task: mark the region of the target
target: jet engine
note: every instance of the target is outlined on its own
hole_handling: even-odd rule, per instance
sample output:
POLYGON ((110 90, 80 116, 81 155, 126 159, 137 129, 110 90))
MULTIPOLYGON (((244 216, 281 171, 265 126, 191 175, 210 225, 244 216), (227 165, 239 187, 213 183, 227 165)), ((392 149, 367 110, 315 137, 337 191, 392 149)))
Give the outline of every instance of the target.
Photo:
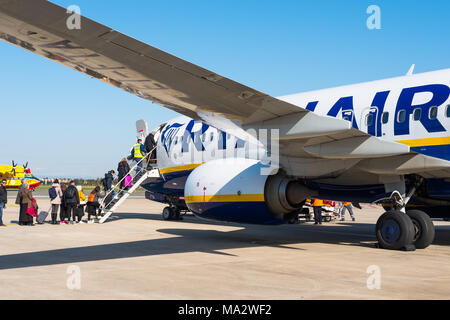
POLYGON ((185 200, 188 207, 195 215, 209 219, 244 223, 265 224, 278 224, 283 223, 302 207, 306 198, 315 194, 299 182, 288 178, 281 171, 275 170, 270 171, 268 167, 257 160, 238 158, 212 160, 203 164, 192 171, 187 179, 185 186, 185 200))

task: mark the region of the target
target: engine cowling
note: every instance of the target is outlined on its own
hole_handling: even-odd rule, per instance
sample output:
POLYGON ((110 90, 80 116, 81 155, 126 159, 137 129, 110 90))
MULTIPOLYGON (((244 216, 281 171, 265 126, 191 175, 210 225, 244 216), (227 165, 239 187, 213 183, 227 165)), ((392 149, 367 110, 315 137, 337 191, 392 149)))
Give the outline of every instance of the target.
POLYGON ((236 158, 209 161, 192 171, 185 184, 185 200, 188 207, 193 213, 200 217, 223 221, 262 224, 279 224, 285 222, 293 212, 298 211, 307 197, 311 195, 311 191, 305 188, 301 183, 288 179, 280 172, 274 175, 261 174, 268 168, 257 160, 236 158))

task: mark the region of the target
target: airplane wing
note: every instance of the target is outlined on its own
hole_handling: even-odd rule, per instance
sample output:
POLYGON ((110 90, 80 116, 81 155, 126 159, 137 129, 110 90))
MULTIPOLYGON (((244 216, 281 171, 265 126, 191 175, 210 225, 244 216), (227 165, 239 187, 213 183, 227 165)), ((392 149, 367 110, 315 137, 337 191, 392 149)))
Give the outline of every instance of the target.
MULTIPOLYGON (((370 159, 362 163, 362 168, 382 166, 379 162, 386 158, 403 156, 412 157, 396 161, 399 167, 393 171, 405 168, 404 172, 435 172, 434 174, 450 176, 450 172, 441 172, 449 167, 449 162, 412 153, 407 146, 393 142, 384 141, 352 128, 350 122, 340 119, 317 115, 303 108, 275 98, 181 59, 127 36, 82 16, 80 22, 81 29, 69 29, 68 22, 73 13, 48 1, 42 0, 0 0, 0 39, 42 56, 153 102, 195 119, 200 119, 222 130, 230 127, 243 128, 280 128, 280 139, 282 143, 282 154, 294 167, 296 159, 322 159, 330 163, 343 161, 349 165, 362 159, 370 159), (294 148, 298 153, 289 154, 294 148)), ((314 173, 317 177, 324 174, 314 173)))
MULTIPOLYGON (((260 92, 195 65, 127 36, 87 18, 81 16, 81 29, 69 30, 66 24, 70 14, 63 8, 44 0, 0 0, 0 39, 1 39, 76 70, 89 76, 103 81, 143 98, 195 119, 200 119, 199 112, 210 112, 221 115, 228 119, 237 120, 244 124, 248 124, 291 114, 308 113, 308 111, 260 92)), ((330 118, 330 125, 338 130, 344 130, 349 128, 346 123, 330 118)))

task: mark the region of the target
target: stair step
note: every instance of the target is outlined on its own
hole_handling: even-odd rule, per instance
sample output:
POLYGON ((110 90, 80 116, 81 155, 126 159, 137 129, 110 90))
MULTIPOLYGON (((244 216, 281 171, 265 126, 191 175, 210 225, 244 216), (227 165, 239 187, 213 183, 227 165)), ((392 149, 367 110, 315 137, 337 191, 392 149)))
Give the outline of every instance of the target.
MULTIPOLYGON (((110 203, 107 204, 104 208, 105 212, 103 216, 98 223, 104 223, 109 217, 121 204, 123 202, 149 177, 159 177, 159 172, 156 168, 156 170, 147 171, 143 173, 138 177, 135 177, 136 181, 130 189, 126 191, 119 191, 113 198, 110 203), (119 205, 115 205, 119 203, 119 205)), ((116 185, 114 188, 118 186, 116 185)))

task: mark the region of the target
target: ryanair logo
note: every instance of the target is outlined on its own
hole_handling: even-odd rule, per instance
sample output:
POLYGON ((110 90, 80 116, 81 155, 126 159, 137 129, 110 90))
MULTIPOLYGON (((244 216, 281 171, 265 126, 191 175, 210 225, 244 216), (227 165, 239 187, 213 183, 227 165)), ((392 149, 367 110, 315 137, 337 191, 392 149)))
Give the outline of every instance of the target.
MULTIPOLYGON (((420 122, 428 132, 433 133, 446 131, 437 117, 437 114, 433 114, 432 108, 440 106, 446 102, 450 95, 450 89, 447 85, 441 84, 432 84, 427 85, 405 88, 400 92, 395 111, 395 115, 401 115, 400 119, 394 119, 394 134, 397 136, 410 134, 410 116, 416 109, 420 109, 420 115, 416 120, 420 122), (425 93, 428 93, 431 97, 428 102, 421 104, 414 104, 414 96, 425 93)), ((374 97, 371 105, 370 111, 375 121, 368 122, 368 133, 375 136, 382 136, 382 123, 381 119, 387 99, 392 91, 385 91, 377 92, 374 97)), ((336 117, 341 112, 344 119, 351 121, 354 128, 359 129, 354 114, 354 96, 340 97, 326 115, 336 117)), ((312 101, 307 104, 306 109, 314 111, 319 101, 312 101)))
POLYGON ((164 148, 168 155, 174 138, 180 129, 183 125, 183 124, 178 123, 174 123, 166 126, 161 134, 161 142, 164 148))

